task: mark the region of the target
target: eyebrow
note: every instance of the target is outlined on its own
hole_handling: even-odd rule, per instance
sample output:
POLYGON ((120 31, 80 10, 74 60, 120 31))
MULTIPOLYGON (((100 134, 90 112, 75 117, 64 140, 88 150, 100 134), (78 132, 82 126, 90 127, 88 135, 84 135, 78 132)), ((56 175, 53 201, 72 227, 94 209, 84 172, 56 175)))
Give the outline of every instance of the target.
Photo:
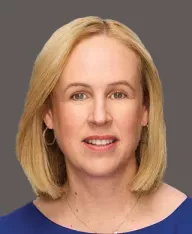
MULTIPOLYGON (((135 89, 133 87, 128 81, 124 80, 122 80, 108 84, 109 87, 117 85, 124 85, 132 89, 133 92, 135 92, 135 89)), ((73 87, 82 86, 87 88, 91 88, 91 86, 85 83, 77 82, 73 83, 71 83, 66 87, 64 91, 65 91, 71 87, 73 87)))

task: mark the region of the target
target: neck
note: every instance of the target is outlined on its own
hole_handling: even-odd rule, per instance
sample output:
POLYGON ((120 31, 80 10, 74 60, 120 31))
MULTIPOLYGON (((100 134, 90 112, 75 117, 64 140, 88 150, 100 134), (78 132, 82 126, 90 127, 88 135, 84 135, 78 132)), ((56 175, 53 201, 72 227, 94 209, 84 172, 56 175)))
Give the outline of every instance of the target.
MULTIPOLYGON (((120 169, 117 170, 113 175, 97 176, 93 176, 82 174, 81 172, 77 173, 73 173, 72 169, 67 171, 68 175, 68 179, 67 184, 64 189, 67 199, 72 208, 74 212, 78 209, 78 214, 85 222, 89 216, 89 220, 99 220, 97 219, 105 220, 107 216, 110 219, 114 218, 114 214, 121 215, 121 218, 133 207, 137 200, 138 196, 130 191, 130 184, 138 169, 136 163, 135 157, 129 159, 129 162, 120 169)), ((65 196, 63 196, 62 200, 65 201, 65 196)))

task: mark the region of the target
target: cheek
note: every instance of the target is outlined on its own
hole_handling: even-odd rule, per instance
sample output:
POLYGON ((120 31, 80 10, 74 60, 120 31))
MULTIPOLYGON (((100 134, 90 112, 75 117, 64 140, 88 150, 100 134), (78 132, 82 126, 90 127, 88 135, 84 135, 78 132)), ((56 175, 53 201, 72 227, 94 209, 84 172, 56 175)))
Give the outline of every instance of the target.
POLYGON ((124 108, 118 108, 118 110, 116 113, 115 117, 116 119, 117 127, 120 131, 120 135, 121 135, 123 139, 128 139, 130 143, 131 142, 137 145, 140 138, 141 124, 141 108, 138 106, 140 105, 131 105, 124 108), (132 142, 133 140, 134 142, 134 143, 132 142))
POLYGON ((77 111, 77 108, 75 108, 66 104, 62 103, 59 105, 58 105, 55 111, 54 121, 55 125, 55 130, 56 136, 59 141, 62 139, 65 139, 64 143, 65 142, 67 141, 69 144, 70 139, 74 138, 73 139, 73 140, 80 134, 80 130, 82 126, 82 124, 85 118, 83 115, 86 112, 81 111, 77 111))
POLYGON ((66 157, 70 157, 71 154, 76 155, 78 155, 80 151, 78 150, 80 149, 76 146, 79 146, 79 142, 84 138, 81 134, 85 125, 86 121, 86 115, 87 111, 80 108, 62 103, 57 109, 55 112, 54 121, 55 125, 54 130, 55 128, 55 134, 57 141, 58 144, 60 148, 66 157))
POLYGON ((133 128, 137 126, 141 120, 141 108, 138 103, 133 103, 129 105, 119 105, 114 114, 116 116, 115 118, 119 120, 120 123, 128 128, 133 128))

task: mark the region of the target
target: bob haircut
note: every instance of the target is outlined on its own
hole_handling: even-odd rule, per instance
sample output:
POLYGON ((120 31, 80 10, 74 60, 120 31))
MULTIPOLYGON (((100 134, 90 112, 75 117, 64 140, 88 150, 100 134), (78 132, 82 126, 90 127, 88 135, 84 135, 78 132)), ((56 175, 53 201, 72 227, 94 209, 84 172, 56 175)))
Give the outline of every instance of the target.
POLYGON ((61 27, 55 31, 45 44, 35 60, 28 91, 26 97, 23 113, 20 120, 16 140, 16 148, 17 158, 21 165, 31 185, 33 190, 37 196, 55 199, 61 197, 63 190, 63 186, 67 180, 65 160, 65 156, 58 146, 56 141, 53 145, 46 145, 45 138, 48 143, 54 136, 53 130, 48 130, 44 139, 43 134, 46 127, 43 119, 46 112, 52 106, 51 99, 52 92, 60 77, 69 56, 75 46, 84 39, 89 38, 95 35, 105 35, 118 40, 130 49, 135 52, 138 58, 138 66, 141 76, 141 82, 143 93, 143 103, 148 107, 149 115, 148 127, 143 127, 140 141, 136 150, 136 155, 138 166, 138 171, 131 185, 131 191, 140 194, 148 193, 160 186, 167 165, 166 130, 163 113, 163 102, 161 82, 155 65, 151 56, 137 35, 129 28, 120 22, 110 19, 102 19, 96 16, 86 16, 88 17, 78 18, 61 27))

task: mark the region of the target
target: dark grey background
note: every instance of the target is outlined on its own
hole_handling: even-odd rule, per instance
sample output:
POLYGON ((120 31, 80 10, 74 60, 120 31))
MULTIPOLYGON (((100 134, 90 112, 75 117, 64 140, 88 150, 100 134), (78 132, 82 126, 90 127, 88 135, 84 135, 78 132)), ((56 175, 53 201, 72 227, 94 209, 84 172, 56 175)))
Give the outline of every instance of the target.
POLYGON ((109 18, 117 20, 127 25, 137 33, 151 54, 158 69, 163 86, 164 98, 164 111, 167 130, 168 165, 164 181, 191 196, 192 194, 191 178, 192 152, 191 145, 192 109, 191 105, 192 93, 191 53, 192 31, 191 25, 192 17, 190 1, 141 1, 137 0, 129 1, 113 1, 109 0, 101 1, 63 1, 49 1, 45 0, 28 1, 24 0, 10 1, 0 1, 0 77, 1 81, 0 86, 0 122, 1 126, 0 139, 0 147, 1 151, 0 162, 0 215, 10 212, 35 198, 29 183, 16 159, 15 152, 15 138, 17 131, 18 123, 23 110, 24 102, 34 61, 44 44, 55 30, 61 26, 76 18, 91 15, 100 16, 104 18, 109 18))

